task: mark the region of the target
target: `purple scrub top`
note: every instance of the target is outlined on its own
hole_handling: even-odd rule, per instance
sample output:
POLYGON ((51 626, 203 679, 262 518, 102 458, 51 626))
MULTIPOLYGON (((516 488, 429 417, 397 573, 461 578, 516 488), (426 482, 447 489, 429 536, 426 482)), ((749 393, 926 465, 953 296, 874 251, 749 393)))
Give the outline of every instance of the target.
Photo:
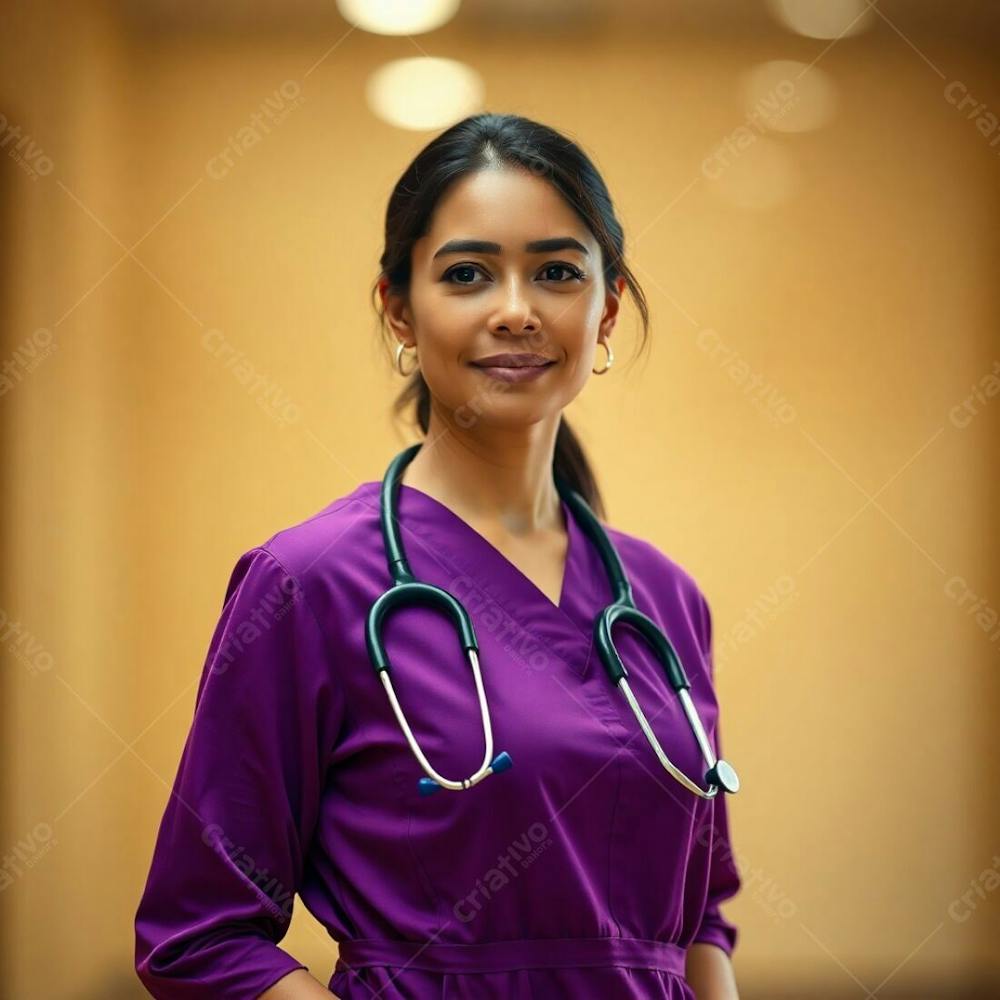
MULTIPOLYGON (((340 946, 329 988, 334 996, 356 1000, 495 998, 694 999, 684 976, 686 948, 703 941, 733 953, 738 929, 720 914, 719 904, 739 891, 742 879, 729 844, 726 797, 704 800, 682 787, 661 767, 622 694, 612 686, 593 643, 593 619, 613 596, 597 552, 562 501, 569 542, 563 590, 557 606, 475 529, 439 501, 412 486, 400 486, 399 515, 404 546, 415 576, 452 592, 472 615, 494 733, 494 753, 508 751, 514 766, 464 791, 418 795, 419 768, 366 653, 365 628, 369 606, 391 584, 379 524, 379 482, 372 481, 238 557, 199 682, 194 714, 135 919, 137 973, 150 994, 164 1000, 251 1000, 303 963, 282 949, 295 893, 340 946)), ((396 693, 426 757, 445 778, 466 779, 483 761, 483 730, 472 674, 449 619, 436 609, 415 606, 389 616, 384 632, 396 693)), ((691 576, 649 542, 605 525, 630 577, 637 606, 665 630, 681 659, 710 741, 719 755, 718 705, 713 688, 710 607, 691 576)), ((681 706, 644 641, 626 626, 614 632, 634 692, 670 759, 700 784, 705 766, 681 706)))

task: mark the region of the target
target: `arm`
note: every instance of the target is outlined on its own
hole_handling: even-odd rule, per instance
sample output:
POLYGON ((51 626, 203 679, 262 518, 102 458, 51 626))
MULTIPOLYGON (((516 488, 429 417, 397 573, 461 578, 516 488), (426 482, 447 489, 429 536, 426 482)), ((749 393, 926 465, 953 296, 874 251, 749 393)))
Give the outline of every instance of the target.
POLYGON ((273 986, 260 995, 259 1000, 329 1000, 334 995, 304 968, 300 968, 286 975, 273 986))
POLYGON ((331 680, 329 649, 301 586, 265 548, 244 552, 234 568, 200 680, 193 719, 158 835, 147 882, 135 919, 135 963, 138 976, 149 993, 160 1000, 245 1000, 257 998, 287 976, 284 991, 307 979, 306 965, 281 949, 318 815, 326 764, 340 728, 344 705, 343 693, 331 680))
POLYGON ((697 1000, 740 1000, 730 957, 723 949, 715 945, 702 942, 695 942, 688 948, 686 960, 686 980, 693 990, 697 1000))
MULTIPOLYGON (((742 883, 730 842, 727 797, 721 791, 712 802, 710 824, 694 839, 708 854, 709 883, 701 924, 688 948, 686 963, 686 977, 698 1000, 739 1000, 731 959, 738 937, 738 928, 722 916, 719 904, 737 894, 742 883)), ((712 653, 712 621, 708 603, 701 597, 701 620, 703 648, 714 684, 714 673, 712 653)), ((717 722, 712 741, 716 755, 721 755, 721 738, 717 722)))

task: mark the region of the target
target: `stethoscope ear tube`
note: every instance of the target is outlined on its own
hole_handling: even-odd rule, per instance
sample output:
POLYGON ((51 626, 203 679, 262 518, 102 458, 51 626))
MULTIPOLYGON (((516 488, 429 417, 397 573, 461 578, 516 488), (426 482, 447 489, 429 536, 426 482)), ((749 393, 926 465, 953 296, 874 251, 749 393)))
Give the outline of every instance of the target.
POLYGON ((380 596, 374 603, 369 612, 366 629, 366 642, 370 659, 376 672, 389 671, 390 665, 383 639, 384 621, 390 613, 404 606, 416 604, 435 606, 445 611, 451 618, 458 632, 462 648, 467 651, 472 650, 478 652, 478 645, 471 618, 459 601, 446 591, 431 584, 416 581, 397 584, 380 596))
POLYGON ((441 789, 462 790, 470 788, 491 774, 503 772, 512 766, 512 759, 505 751, 493 757, 493 738, 490 714, 480 667, 478 644, 471 618, 466 610, 454 596, 441 588, 414 579, 406 557, 396 515, 401 472, 421 448, 418 444, 401 451, 392 461, 383 480, 380 494, 382 535, 393 585, 371 604, 366 623, 366 643, 371 664, 382 683, 396 718, 413 753, 427 776, 418 780, 418 791, 423 797, 441 789), (393 612, 416 604, 428 605, 444 611, 451 619, 472 671, 481 713, 485 747, 483 761, 475 773, 464 780, 447 779, 434 769, 420 748, 394 690, 390 662, 383 638, 386 621, 393 612))
POLYGON ((663 767, 680 783, 700 797, 713 798, 720 790, 734 794, 739 788, 739 779, 731 765, 715 756, 689 692, 690 684, 672 644, 655 622, 631 605, 615 604, 606 608, 595 620, 595 641, 600 657, 611 680, 623 693, 649 743, 663 767), (707 766, 705 781, 709 788, 703 789, 688 777, 668 758, 632 692, 627 679, 627 670, 616 648, 612 633, 613 626, 619 622, 631 625, 653 650, 664 669, 669 682, 679 699, 707 766))
POLYGON ((620 621, 635 628, 652 648, 665 670, 670 684, 675 693, 691 687, 673 646, 655 623, 646 615, 633 606, 615 604, 606 608, 595 620, 595 641, 609 677, 616 686, 622 678, 627 677, 627 670, 615 646, 612 634, 613 625, 620 621))
POLYGON ((662 766, 681 784, 701 797, 712 798, 721 790, 734 794, 739 789, 739 780, 734 769, 725 761, 717 760, 689 694, 690 685, 673 645, 655 622, 636 608, 630 583, 620 558, 607 533, 584 498, 559 477, 555 477, 557 489, 598 551, 608 577, 613 602, 595 619, 594 634, 600 657, 613 684, 621 690, 662 766), (615 646, 611 630, 617 622, 633 626, 652 648, 665 670, 668 681, 680 700, 708 768, 705 777, 707 790, 700 787, 680 771, 667 757, 632 692, 627 680, 628 672, 615 646))

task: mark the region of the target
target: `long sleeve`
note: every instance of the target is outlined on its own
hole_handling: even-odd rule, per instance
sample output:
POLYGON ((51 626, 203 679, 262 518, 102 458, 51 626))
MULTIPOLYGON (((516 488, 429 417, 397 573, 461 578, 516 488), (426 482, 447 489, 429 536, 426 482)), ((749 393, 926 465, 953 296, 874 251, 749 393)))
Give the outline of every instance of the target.
MULTIPOLYGON (((741 888, 741 879, 730 841, 727 798, 726 793, 720 792, 712 801, 712 827, 703 838, 709 854, 709 884, 702 922, 692 941, 708 943, 718 946, 731 956, 736 946, 739 928, 721 915, 720 904, 735 895, 741 888)), ((712 621, 709 606, 702 595, 702 640, 714 683, 714 671, 712 651, 712 621)), ((717 720, 713 743, 716 756, 722 756, 720 728, 717 720)))
POLYGON ((308 968, 277 945, 287 932, 295 893, 317 821, 325 768, 343 718, 343 694, 331 679, 329 647, 301 586, 265 547, 255 547, 239 557, 229 581, 221 617, 215 629, 199 683, 193 719, 157 837, 148 880, 135 917, 135 965, 140 980, 153 997, 170 1000, 252 1000, 294 969, 308 968))

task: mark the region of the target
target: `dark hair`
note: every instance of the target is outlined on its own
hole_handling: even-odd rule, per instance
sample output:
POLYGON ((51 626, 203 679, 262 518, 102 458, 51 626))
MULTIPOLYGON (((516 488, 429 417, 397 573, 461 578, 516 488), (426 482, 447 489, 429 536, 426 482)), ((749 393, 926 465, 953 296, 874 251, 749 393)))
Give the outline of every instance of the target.
MULTIPOLYGON (((380 259, 381 273, 371 291, 375 296, 380 279, 387 278, 391 292, 405 294, 410 286, 412 245, 429 230, 433 209, 450 185, 464 176, 484 169, 509 167, 523 169, 548 180, 587 225, 601 248, 603 275, 607 287, 621 275, 641 315, 644 348, 648 337, 649 317, 647 301, 639 283, 624 261, 624 234, 605 183, 590 159, 575 143, 549 126, 517 115, 482 113, 457 122, 424 147, 400 177, 389 198, 385 223, 385 249, 380 259)), ((563 416, 557 432, 552 471, 580 493, 601 518, 606 512, 596 479, 578 439, 563 416)), ((430 417, 430 391, 418 368, 394 401, 393 410, 397 416, 412 402, 414 421, 427 435, 430 417)), ((382 332, 392 339, 376 295, 376 307, 382 332)))

